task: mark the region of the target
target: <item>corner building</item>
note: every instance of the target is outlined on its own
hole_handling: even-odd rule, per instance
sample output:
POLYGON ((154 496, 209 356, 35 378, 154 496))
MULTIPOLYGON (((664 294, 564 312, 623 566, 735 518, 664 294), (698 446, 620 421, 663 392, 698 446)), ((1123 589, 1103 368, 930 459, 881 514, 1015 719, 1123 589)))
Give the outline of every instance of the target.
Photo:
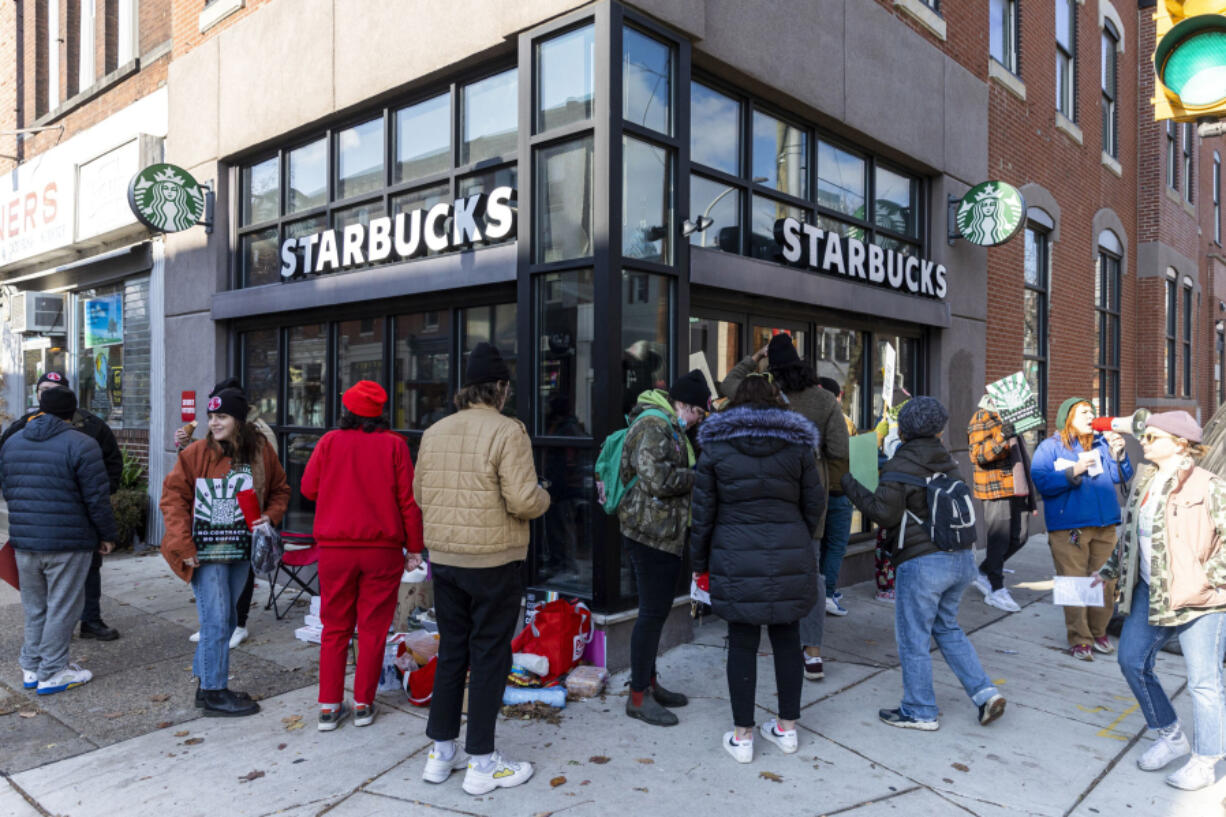
MULTIPOLYGON (((170 67, 168 160, 218 184, 217 228, 210 236, 197 228, 166 237, 166 394, 204 390, 225 372, 240 375, 254 405, 278 433, 291 484, 297 485, 315 442, 337 421, 342 391, 363 377, 382 382, 390 394, 393 425, 415 446, 423 430, 447 412, 471 349, 480 341, 497 343, 515 375, 510 411, 529 428, 541 475, 552 481, 553 506, 534 526, 526 579, 533 592, 585 597, 610 635, 608 663, 625 664, 635 592, 615 524, 597 505, 591 467, 605 435, 620 427, 637 394, 699 365, 717 380, 777 332, 789 332, 817 370, 846 384, 845 410, 863 430, 872 427, 895 384, 942 398, 955 418, 969 417, 985 374, 987 250, 947 239, 947 200, 989 177, 989 85, 928 28, 934 15, 923 3, 862 0, 752 4, 718 0, 415 4, 413 17, 380 0, 218 3, 235 7, 203 32, 198 9, 175 11, 175 57, 170 67), (788 264, 775 227, 789 219, 799 240, 788 264)), ((844 579, 871 571, 871 532, 856 534, 844 579)), ((309 531, 313 507, 295 491, 285 526, 309 531)), ((166 401, 164 427, 178 424, 178 401, 166 401)), ((966 447, 958 419, 951 430, 954 447, 966 447)))

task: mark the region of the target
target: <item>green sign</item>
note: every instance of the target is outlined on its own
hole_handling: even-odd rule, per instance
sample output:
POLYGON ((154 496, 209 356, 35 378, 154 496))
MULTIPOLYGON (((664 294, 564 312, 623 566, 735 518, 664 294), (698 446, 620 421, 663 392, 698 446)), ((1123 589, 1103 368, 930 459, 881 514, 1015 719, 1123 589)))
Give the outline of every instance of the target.
POLYGON ((163 232, 175 232, 185 230, 199 223, 205 215, 205 191, 186 170, 174 165, 161 163, 149 166, 135 175, 130 182, 128 196, 130 207, 140 221, 151 228, 163 232))
POLYGON ((956 217, 956 226, 962 237, 974 244, 985 246, 995 246, 1004 243, 1014 236, 1025 222, 1026 204, 1018 189, 1003 181, 987 181, 973 187, 964 195, 958 205, 956 217))

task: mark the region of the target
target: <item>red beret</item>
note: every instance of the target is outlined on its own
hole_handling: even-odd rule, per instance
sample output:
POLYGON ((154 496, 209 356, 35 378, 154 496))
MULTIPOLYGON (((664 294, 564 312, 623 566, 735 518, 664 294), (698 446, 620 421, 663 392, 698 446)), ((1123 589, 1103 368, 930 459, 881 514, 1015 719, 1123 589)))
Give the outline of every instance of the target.
POLYGON ((343 406, 355 415, 362 417, 377 417, 381 415, 388 398, 386 391, 378 383, 368 380, 361 380, 343 393, 342 400, 343 406))

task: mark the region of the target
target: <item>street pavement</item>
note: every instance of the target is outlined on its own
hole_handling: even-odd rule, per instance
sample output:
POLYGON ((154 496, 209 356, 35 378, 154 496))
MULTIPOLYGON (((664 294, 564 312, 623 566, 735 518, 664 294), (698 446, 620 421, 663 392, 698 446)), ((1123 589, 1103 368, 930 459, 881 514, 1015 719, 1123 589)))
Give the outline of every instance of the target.
MULTIPOLYGON (((260 715, 236 720, 200 718, 192 700, 190 633, 196 628, 190 589, 173 576, 158 556, 109 556, 104 569, 104 617, 124 635, 110 644, 74 640, 72 655, 96 675, 86 687, 42 698, 22 690, 16 660, 22 617, 17 594, 4 585, 0 596, 0 816, 174 815, 273 815, 353 817, 456 814, 591 817, 620 814, 673 815, 760 811, 785 815, 978 815, 1213 817, 1225 814, 1226 782, 1197 793, 1179 792, 1134 764, 1150 742, 1135 702, 1110 656, 1085 664, 1065 654, 1062 612, 1050 604, 1051 561, 1043 537, 1035 537, 1014 559, 1008 582, 1023 611, 1011 616, 986 606, 973 588, 964 597, 961 619, 987 670, 1009 701, 1005 717, 985 729, 955 678, 935 653, 936 693, 942 710, 940 731, 927 733, 889 728, 876 719, 878 708, 896 705, 902 688, 893 638, 893 605, 874 600, 871 583, 845 589, 846 618, 827 618, 827 679, 804 687, 800 750, 789 757, 760 739, 753 764, 737 765, 719 745, 731 721, 725 677, 724 625, 711 618, 695 626, 695 640, 661 656, 661 681, 691 697, 677 728, 652 728, 624 716, 626 674, 615 675, 604 698, 569 703, 559 722, 500 720, 499 749, 537 764, 534 780, 518 788, 473 798, 462 791, 460 772, 440 786, 419 778, 430 742, 424 735, 427 710, 410 707, 399 692, 382 695, 380 714, 373 726, 320 733, 315 728, 316 647, 293 640, 304 606, 279 622, 261 608, 268 590, 260 584, 249 624, 253 637, 234 652, 231 685, 262 698, 260 715)), ((1186 724, 1192 720, 1181 657, 1161 654, 1156 668, 1186 724)), ((758 665, 758 719, 764 721, 777 710, 769 643, 764 634, 758 665)))

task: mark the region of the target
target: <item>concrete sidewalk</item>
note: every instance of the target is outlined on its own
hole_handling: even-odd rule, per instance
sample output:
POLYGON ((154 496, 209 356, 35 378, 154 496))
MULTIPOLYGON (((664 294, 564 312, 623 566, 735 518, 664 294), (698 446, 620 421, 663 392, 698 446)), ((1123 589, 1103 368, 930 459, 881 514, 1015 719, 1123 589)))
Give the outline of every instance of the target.
MULTIPOLYGON (((1051 557, 1038 536, 1015 558, 1009 583, 1024 611, 1009 616, 984 605, 973 589, 964 600, 962 619, 989 673, 1010 701, 1004 719, 986 729, 977 725, 975 709, 938 656, 935 662, 941 729, 933 734, 894 729, 877 722, 877 708, 896 705, 902 686, 892 632, 893 606, 874 600, 871 584, 846 589, 847 618, 827 618, 827 680, 804 685, 800 752, 787 757, 760 739, 753 765, 736 765, 719 744, 731 721, 724 671, 724 627, 716 620, 703 621, 691 643, 663 655, 659 669, 666 684, 692 696, 679 727, 656 729, 624 717, 624 675, 614 678, 605 698, 569 704, 558 726, 541 721, 500 721, 499 746, 509 757, 533 760, 537 775, 525 786, 474 799, 461 791, 459 774, 442 786, 423 783, 425 713, 388 694, 375 725, 360 730, 348 722, 334 734, 315 731, 314 649, 291 640, 300 612, 281 622, 253 609, 251 641, 238 650, 232 685, 266 696, 260 716, 233 721, 198 718, 191 702, 189 634, 195 623, 188 589, 155 558, 125 558, 106 564, 104 613, 125 635, 114 644, 73 643, 97 678, 81 690, 41 699, 20 690, 13 633, 21 618, 12 592, 0 591, 3 649, 0 719, 0 815, 322 815, 338 816, 438 814, 522 815, 711 814, 765 810, 788 815, 1076 815, 1137 814, 1149 817, 1222 816, 1226 782, 1199 793, 1178 792, 1134 765, 1148 743, 1141 716, 1113 660, 1075 661, 1064 652, 1063 618, 1050 602, 1051 557), (126 664, 113 657, 134 653, 141 657, 126 664)), ((1157 667, 1183 718, 1192 723, 1181 658, 1162 653, 1157 667)), ((773 667, 764 635, 757 694, 760 722, 775 713, 773 667)))

